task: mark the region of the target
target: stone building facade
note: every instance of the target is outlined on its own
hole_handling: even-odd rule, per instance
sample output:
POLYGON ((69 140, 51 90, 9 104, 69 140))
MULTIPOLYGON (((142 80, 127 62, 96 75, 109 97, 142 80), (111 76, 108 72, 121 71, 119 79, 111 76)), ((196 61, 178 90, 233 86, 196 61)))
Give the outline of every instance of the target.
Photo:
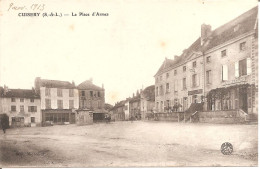
POLYGON ((156 86, 152 85, 147 87, 141 92, 140 101, 141 117, 142 121, 143 120, 147 119, 147 116, 150 114, 154 113, 155 99, 155 87, 156 86))
POLYGON ((102 87, 102 88, 93 84, 92 79, 89 80, 87 80, 78 85, 77 88, 79 92, 79 109, 82 110, 87 110, 92 112, 93 114, 93 118, 94 122, 97 121, 101 121, 105 120, 105 115, 109 112, 105 110, 105 90, 103 86, 102 87))
POLYGON ((79 96, 78 91, 74 83, 71 83, 67 81, 50 80, 42 79, 38 77, 35 80, 35 88, 36 92, 40 95, 41 99, 42 121, 44 123, 48 122, 52 122, 55 124, 71 124, 75 123, 75 115, 76 111, 79 107, 79 96))
POLYGON ((184 50, 181 56, 175 56, 174 60, 166 58, 154 77, 155 77, 155 102, 156 112, 183 111, 187 110, 192 103, 198 103, 205 102, 204 109, 213 111, 222 110, 242 109, 245 113, 257 114, 258 86, 258 67, 257 63, 258 59, 258 39, 257 6, 242 15, 212 31, 210 25, 201 25, 201 37, 196 40, 189 48, 184 50))
POLYGON ((29 126, 33 127, 37 125, 38 127, 39 125, 40 127, 42 118, 41 117, 41 108, 40 95, 36 93, 34 89, 28 90, 30 89, 9 89, 5 86, 4 88, 0 88, 0 106, 1 104, 0 114, 6 114, 9 118, 9 126, 14 127, 20 127, 29 126))

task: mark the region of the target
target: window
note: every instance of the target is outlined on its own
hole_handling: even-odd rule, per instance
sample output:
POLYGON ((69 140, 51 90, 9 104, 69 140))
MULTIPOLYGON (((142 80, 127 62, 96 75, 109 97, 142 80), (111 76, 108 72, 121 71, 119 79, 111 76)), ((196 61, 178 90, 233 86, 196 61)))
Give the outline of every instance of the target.
POLYGON ((163 95, 164 94, 163 87, 161 84, 160 89, 160 95, 163 95))
POLYGON ((33 103, 34 101, 35 100, 31 98, 30 101, 31 102, 33 103))
POLYGON ((186 66, 183 66, 183 72, 186 72, 186 66))
POLYGON ((24 98, 20 98, 20 102, 24 102, 24 98))
POLYGON ((74 100, 69 100, 69 109, 73 109, 74 107, 74 100))
POLYGON ((169 83, 166 83, 166 93, 169 93, 170 92, 169 87, 169 83))
POLYGON ((16 106, 11 106, 11 111, 14 111, 12 112, 16 111, 16 106))
POLYGON ((50 88, 46 88, 45 91, 45 96, 50 96, 51 95, 50 92, 50 88))
POLYGON ((192 86, 195 87, 197 86, 197 74, 193 74, 192 77, 192 86))
POLYGON ((206 71, 206 82, 207 84, 211 84, 212 82, 211 74, 211 70, 207 70, 209 71, 206 71))
POLYGON ((99 91, 98 92, 98 97, 101 97, 101 95, 99 91))
POLYGON ((69 89, 69 97, 74 97, 74 89, 69 89))
POLYGON ((177 75, 177 70, 174 70, 174 75, 177 75))
POLYGON ((166 73, 166 78, 169 78, 169 73, 166 73))
POLYGON ((81 91, 81 96, 85 96, 85 91, 81 91))
POLYGON ((186 90, 186 78, 183 78, 183 90, 186 90))
POLYGON ((194 61, 193 64, 193 68, 196 68, 196 61, 194 61))
POLYGON ((20 105, 20 112, 24 112, 24 105, 20 105))
POLYGON ((57 96, 62 97, 62 89, 57 89, 57 96))
POLYGON ((45 99, 45 105, 46 109, 51 109, 51 100, 49 99, 45 99))
POLYGON ((159 89, 160 88, 156 87, 156 96, 160 95, 159 94, 159 89))
POLYGON ((240 42, 240 51, 245 51, 246 47, 246 42, 242 42, 241 44, 240 42))
POLYGON ((11 102, 15 102, 15 98, 11 98, 11 102))
POLYGON ((247 58, 245 59, 238 61, 240 62, 235 62, 235 77, 238 77, 246 75, 250 75, 252 71, 251 64, 251 58, 247 58))
POLYGON ((174 91, 177 92, 178 90, 178 81, 176 79, 174 82, 174 91))
POLYGON ((167 100, 166 103, 166 107, 169 108, 170 106, 170 100, 167 100))
POLYGON ((98 103, 98 108, 101 108, 101 101, 96 102, 98 103))
POLYGON ((57 100, 58 109, 63 109, 63 100, 57 100))
POLYGON ((211 62, 211 56, 209 56, 206 58, 206 62, 209 63, 211 62))
POLYGON ((162 81, 162 76, 160 76, 160 81, 162 81))
POLYGON ((221 51, 221 57, 223 57, 227 56, 226 50, 222 50, 224 51, 221 51))
POLYGON ((37 106, 28 106, 28 112, 37 112, 37 106))
POLYGON ((35 117, 31 117, 31 123, 35 123, 35 117))
POLYGON ((158 76, 156 79, 156 82, 158 82, 158 76))
POLYGON ((228 66, 226 65, 222 65, 222 81, 224 81, 228 80, 228 66))
POLYGON ((90 96, 93 97, 93 91, 90 91, 90 96))

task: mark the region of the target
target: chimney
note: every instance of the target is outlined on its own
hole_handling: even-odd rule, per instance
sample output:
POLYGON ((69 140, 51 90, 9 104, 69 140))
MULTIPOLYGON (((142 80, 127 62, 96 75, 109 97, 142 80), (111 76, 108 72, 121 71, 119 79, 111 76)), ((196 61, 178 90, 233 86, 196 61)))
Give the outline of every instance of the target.
POLYGON ((202 24, 201 27, 201 45, 205 45, 204 44, 209 36, 211 35, 211 26, 210 25, 202 24))
POLYGON ((5 96, 8 91, 8 88, 5 84, 4 87, 4 94, 5 96))
POLYGON ((102 89, 104 89, 104 84, 102 82, 102 89))
POLYGON ((93 78, 90 78, 89 80, 92 84, 93 82, 93 78))
POLYGON ((36 77, 35 80, 34 87, 36 91, 36 93, 40 92, 40 87, 41 77, 36 77))
POLYGON ((133 97, 134 99, 135 95, 133 92, 133 97))
POLYGON ((75 83, 72 79, 72 84, 75 88, 75 83))

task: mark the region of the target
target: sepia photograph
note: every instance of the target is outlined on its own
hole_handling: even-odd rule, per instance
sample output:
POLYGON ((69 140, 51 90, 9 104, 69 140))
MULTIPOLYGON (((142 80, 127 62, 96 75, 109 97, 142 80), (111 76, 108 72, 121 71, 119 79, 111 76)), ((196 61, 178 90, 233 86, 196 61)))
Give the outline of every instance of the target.
POLYGON ((258 0, 102 0, 0 0, 0 164, 1 168, 21 167, 38 168, 101 168, 179 167, 258 167, 258 12, 258 0))

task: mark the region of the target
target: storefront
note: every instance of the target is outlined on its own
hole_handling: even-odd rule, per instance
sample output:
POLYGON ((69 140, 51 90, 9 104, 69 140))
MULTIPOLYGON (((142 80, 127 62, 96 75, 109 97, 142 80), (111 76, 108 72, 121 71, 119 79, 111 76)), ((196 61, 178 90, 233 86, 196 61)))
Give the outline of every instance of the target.
POLYGON ((207 109, 212 111, 219 110, 231 110, 240 109, 247 113, 251 113, 256 105, 255 104, 255 94, 256 90, 255 85, 245 84, 237 84, 239 85, 235 85, 211 90, 207 95, 207 109))
POLYGON ((42 110, 42 115, 43 123, 50 122, 52 122, 54 124, 74 124, 75 122, 75 112, 69 109, 65 109, 63 110, 42 110))

